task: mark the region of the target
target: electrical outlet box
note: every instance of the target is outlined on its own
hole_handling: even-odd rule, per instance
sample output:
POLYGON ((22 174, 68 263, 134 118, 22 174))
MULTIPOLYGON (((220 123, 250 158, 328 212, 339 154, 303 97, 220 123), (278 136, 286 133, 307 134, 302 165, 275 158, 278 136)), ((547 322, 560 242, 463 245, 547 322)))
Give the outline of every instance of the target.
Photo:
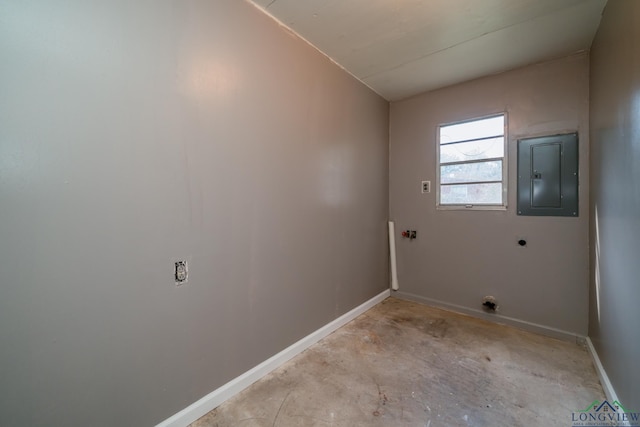
POLYGON ((180 261, 176 261, 174 265, 174 277, 176 285, 181 285, 187 282, 188 278, 188 266, 186 260, 182 260, 180 261))
POLYGON ((430 193, 431 186, 431 182, 429 181, 422 181, 421 183, 422 193, 430 193))

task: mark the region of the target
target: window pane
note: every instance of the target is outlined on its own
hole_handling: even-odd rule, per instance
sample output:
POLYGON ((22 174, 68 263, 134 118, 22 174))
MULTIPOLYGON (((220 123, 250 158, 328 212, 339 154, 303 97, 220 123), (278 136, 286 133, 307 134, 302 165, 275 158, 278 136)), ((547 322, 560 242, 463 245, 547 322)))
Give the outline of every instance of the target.
POLYGON ((465 184, 447 185, 441 186, 440 198, 443 205, 450 204, 487 204, 498 205, 502 204, 502 183, 490 183, 488 184, 465 184))
POLYGON ((502 181, 502 161, 490 161, 488 162, 482 162, 441 166, 440 182, 443 184, 454 183, 493 181, 502 181))
POLYGON ((488 158, 492 158, 503 157, 504 153, 504 137, 491 139, 440 146, 440 162, 443 163, 476 160, 488 158))
POLYGON ((504 135, 504 116, 500 115, 495 117, 457 124, 440 127, 440 144, 475 139, 492 136, 504 135))

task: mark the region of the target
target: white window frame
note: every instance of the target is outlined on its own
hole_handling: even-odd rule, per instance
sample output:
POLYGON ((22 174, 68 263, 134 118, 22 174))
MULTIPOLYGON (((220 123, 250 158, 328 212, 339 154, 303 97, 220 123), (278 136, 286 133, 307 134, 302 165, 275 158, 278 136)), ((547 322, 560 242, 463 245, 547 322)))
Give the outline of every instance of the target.
POLYGON ((463 120, 439 124, 436 128, 436 209, 441 210, 480 210, 484 211, 491 210, 506 210, 508 205, 508 157, 508 115, 506 111, 502 111, 487 115, 463 120), (502 162, 502 204, 441 204, 441 187, 440 140, 441 128, 447 126, 477 121, 500 116, 504 116, 504 148, 502 162))

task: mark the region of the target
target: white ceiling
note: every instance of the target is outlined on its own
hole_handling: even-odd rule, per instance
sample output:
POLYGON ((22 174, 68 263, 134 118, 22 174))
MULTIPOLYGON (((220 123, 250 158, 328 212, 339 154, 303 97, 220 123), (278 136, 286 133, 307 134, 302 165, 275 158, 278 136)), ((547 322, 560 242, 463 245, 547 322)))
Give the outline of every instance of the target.
POLYGON ((398 100, 423 92, 529 64, 568 55, 589 48, 600 21, 601 14, 607 0, 249 0, 301 36, 374 90, 388 100, 398 100))

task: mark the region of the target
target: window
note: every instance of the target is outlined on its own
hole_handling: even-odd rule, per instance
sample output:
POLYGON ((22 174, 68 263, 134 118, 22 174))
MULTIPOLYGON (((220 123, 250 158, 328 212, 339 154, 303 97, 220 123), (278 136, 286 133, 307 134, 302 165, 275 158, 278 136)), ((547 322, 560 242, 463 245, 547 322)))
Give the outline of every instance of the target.
POLYGON ((438 208, 484 209, 504 209, 506 205, 506 187, 507 177, 506 166, 505 113, 488 117, 439 126, 437 149, 438 167, 438 208))

